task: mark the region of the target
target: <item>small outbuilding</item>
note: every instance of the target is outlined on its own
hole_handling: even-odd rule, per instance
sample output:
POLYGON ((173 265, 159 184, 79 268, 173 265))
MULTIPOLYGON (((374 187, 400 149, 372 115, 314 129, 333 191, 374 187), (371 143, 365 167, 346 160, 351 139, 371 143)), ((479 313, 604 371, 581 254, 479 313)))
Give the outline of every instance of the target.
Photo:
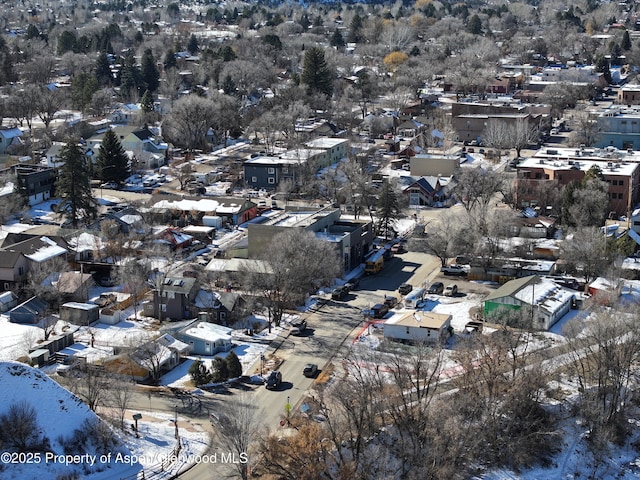
POLYGON ((63 320, 73 324, 87 326, 99 320, 99 306, 92 303, 68 302, 61 306, 60 311, 60 318, 63 320))

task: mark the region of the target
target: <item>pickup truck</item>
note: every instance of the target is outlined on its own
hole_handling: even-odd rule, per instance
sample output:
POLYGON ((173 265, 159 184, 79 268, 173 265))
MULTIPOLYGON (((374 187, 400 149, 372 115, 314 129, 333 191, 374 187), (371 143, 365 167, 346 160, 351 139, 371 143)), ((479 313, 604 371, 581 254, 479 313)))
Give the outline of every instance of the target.
POLYGON ((452 264, 452 265, 441 267, 441 272, 445 275, 462 276, 466 276, 468 272, 468 267, 462 265, 452 264))

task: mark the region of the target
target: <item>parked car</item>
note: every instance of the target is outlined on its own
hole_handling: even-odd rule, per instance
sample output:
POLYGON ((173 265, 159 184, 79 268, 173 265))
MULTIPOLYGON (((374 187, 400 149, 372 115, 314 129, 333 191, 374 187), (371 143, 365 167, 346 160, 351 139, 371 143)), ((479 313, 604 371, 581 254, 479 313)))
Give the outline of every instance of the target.
POLYGON ((304 377, 312 378, 316 377, 318 373, 318 366, 315 364, 308 364, 304 367, 303 372, 304 377))
POLYGON ((101 184, 100 187, 104 189, 117 189, 119 185, 118 184, 117 182, 107 182, 101 184))
POLYGON ((340 286, 333 289, 331 294, 331 298, 335 300, 341 300, 348 294, 349 290, 346 286, 340 286))
POLYGON ((347 288, 347 291, 351 291, 356 289, 359 287, 360 277, 353 277, 353 278, 346 282, 344 286, 347 288))
POLYGON ((433 294, 442 294, 444 290, 444 284, 441 282, 434 282, 429 288, 426 293, 433 294))
POLYGON ((462 265, 452 264, 452 265, 441 267, 441 272, 445 275, 460 276, 466 276, 468 271, 467 267, 462 265))
POLYGON ((281 385, 282 381, 282 375, 280 371, 272 371, 269 375, 266 382, 266 388, 269 389, 276 389, 281 385))
POLYGON ((413 290, 413 286, 411 284, 407 283, 402 283, 398 288, 398 292, 402 295, 406 295, 409 293, 413 290))
POLYGON ((384 304, 376 304, 371 308, 370 312, 370 316, 377 319, 383 318, 388 312, 389 310, 388 306, 384 304))
POLYGON ((444 290, 444 295, 447 296, 452 297, 456 295, 458 291, 458 288, 456 284, 449 284, 444 290))
POLYGON ((393 308, 398 304, 398 300, 397 297, 393 296, 385 296, 385 300, 384 303, 389 309, 393 308))
POLYGON ((406 249, 404 244, 402 243, 395 243, 391 248, 391 252, 394 254, 399 254, 406 253, 407 250, 406 249))
POLYGON ((307 323, 306 320, 302 319, 298 319, 291 322, 291 326, 290 333, 292 335, 302 335, 307 327, 307 323))

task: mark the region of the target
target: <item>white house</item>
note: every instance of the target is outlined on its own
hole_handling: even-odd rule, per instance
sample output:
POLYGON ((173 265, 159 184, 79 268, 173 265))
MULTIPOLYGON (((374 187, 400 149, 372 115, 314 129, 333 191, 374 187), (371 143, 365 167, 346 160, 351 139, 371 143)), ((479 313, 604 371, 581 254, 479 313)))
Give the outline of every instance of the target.
POLYGON ((448 314, 442 314, 425 311, 412 311, 406 313, 398 319, 393 318, 383 324, 384 338, 395 341, 418 342, 422 342, 432 344, 444 343, 451 333, 451 322, 452 316, 448 314))

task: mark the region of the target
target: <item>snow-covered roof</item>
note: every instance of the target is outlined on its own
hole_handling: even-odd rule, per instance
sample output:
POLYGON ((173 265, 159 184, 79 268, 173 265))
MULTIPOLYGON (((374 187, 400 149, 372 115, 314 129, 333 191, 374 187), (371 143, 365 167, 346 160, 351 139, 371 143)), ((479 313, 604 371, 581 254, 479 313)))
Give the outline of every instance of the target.
POLYGON ((36 250, 34 253, 25 255, 29 259, 38 263, 54 258, 63 254, 67 252, 67 250, 57 244, 52 240, 47 237, 41 237, 40 240, 45 243, 45 245, 36 250))
POLYGON ((182 334, 186 335, 206 341, 213 342, 219 341, 230 342, 231 340, 231 333, 232 329, 230 328, 215 324, 206 322, 200 322, 194 327, 187 328, 182 334))
POLYGON ((104 246, 102 239, 99 237, 90 233, 84 232, 77 236, 72 237, 68 240, 68 244, 77 252, 99 250, 101 250, 104 246))
POLYGON ((540 279, 539 283, 533 282, 525 286, 513 295, 519 300, 530 305, 535 305, 539 308, 551 313, 561 309, 568 302, 575 296, 575 292, 563 288, 552 281, 545 279, 540 279))
POLYGON ((161 210, 167 209, 171 210, 194 211, 209 212, 216 211, 221 204, 217 201, 209 199, 191 200, 184 199, 176 201, 162 200, 155 203, 151 208, 161 210))

